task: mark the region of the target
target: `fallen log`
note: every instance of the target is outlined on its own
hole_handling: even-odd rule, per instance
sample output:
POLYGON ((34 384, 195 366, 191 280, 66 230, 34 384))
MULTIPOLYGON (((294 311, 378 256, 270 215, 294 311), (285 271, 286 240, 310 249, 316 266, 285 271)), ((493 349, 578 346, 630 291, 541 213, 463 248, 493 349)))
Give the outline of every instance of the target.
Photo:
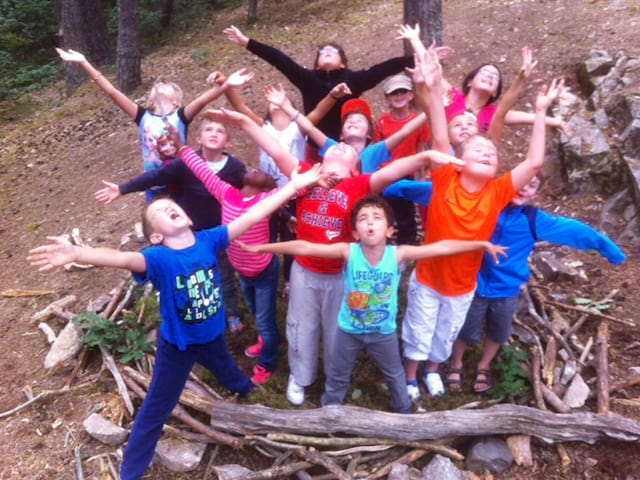
POLYGON ((449 437, 518 434, 534 436, 548 442, 582 441, 590 443, 607 438, 625 441, 634 441, 640 439, 640 423, 615 413, 597 415, 590 412, 582 412, 567 414, 557 414, 528 407, 508 404, 498 405, 482 410, 454 410, 406 415, 371 410, 350 406, 329 406, 318 409, 298 410, 280 410, 258 405, 242 405, 219 401, 215 401, 210 412, 212 426, 217 429, 243 435, 276 432, 312 435, 342 434, 363 437, 369 436, 405 441, 435 440, 449 437))

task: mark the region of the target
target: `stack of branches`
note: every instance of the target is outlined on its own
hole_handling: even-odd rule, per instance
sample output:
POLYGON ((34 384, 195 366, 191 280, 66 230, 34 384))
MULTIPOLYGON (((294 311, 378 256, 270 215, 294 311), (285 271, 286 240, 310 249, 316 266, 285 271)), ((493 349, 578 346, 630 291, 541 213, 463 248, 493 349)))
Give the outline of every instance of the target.
MULTIPOLYGON (((640 440, 640 423, 609 411, 609 392, 607 353, 608 321, 622 321, 594 311, 563 305, 548 299, 541 287, 531 284, 525 293, 530 313, 536 324, 532 327, 516 320, 519 327, 528 333, 532 340, 531 379, 537 408, 502 403, 483 409, 464 409, 404 415, 347 406, 334 406, 308 410, 284 410, 226 400, 202 380, 193 374, 172 414, 183 426, 166 428, 182 438, 240 449, 252 448, 270 459, 271 466, 263 470, 251 471, 237 465, 214 466, 215 454, 209 464, 221 478, 259 479, 292 476, 300 478, 379 478, 386 477, 429 454, 438 453, 457 461, 464 459, 463 455, 453 447, 458 439, 489 435, 529 435, 550 443, 573 441, 593 442, 606 438, 628 441, 640 440), (589 361, 593 344, 598 347, 595 357, 598 391, 598 412, 573 412, 561 399, 558 384, 565 385, 568 377, 582 371, 589 361), (597 317, 600 322, 595 340, 580 341, 577 333, 589 317, 597 317), (570 327, 568 322, 561 322, 558 307, 581 315, 570 327), (557 376, 559 351, 564 351, 561 357, 562 373, 557 376), (558 413, 548 411, 547 404, 558 413)), ((135 361, 136 368, 118 365, 109 351, 101 348, 103 366, 115 377, 119 394, 130 418, 134 415, 133 396, 144 399, 149 384, 153 361, 153 355, 145 357, 146 361, 135 361)), ((110 299, 100 316, 113 321, 132 303, 132 283, 125 279, 111 293, 110 299)), ((18 407, 0 415, 7 416, 43 397, 67 391, 86 362, 87 354, 84 348, 62 391, 46 392, 18 407)), ((45 309, 48 313, 69 321, 74 315, 62 305, 45 309)), ((138 320, 143 321, 144 311, 139 311, 138 320)))

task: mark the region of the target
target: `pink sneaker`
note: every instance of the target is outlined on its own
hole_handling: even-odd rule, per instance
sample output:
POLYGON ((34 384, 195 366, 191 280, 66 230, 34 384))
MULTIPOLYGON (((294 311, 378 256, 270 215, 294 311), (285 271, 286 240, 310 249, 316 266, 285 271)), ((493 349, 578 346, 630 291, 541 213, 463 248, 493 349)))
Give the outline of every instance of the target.
POLYGON ((250 346, 245 349, 245 355, 250 358, 256 358, 260 356, 261 354, 262 349, 263 345, 263 337, 259 336, 256 344, 250 346))
POLYGON ((253 369, 254 373, 250 380, 255 384, 263 384, 267 382, 270 378, 272 376, 272 372, 268 370, 264 367, 258 364, 253 369))

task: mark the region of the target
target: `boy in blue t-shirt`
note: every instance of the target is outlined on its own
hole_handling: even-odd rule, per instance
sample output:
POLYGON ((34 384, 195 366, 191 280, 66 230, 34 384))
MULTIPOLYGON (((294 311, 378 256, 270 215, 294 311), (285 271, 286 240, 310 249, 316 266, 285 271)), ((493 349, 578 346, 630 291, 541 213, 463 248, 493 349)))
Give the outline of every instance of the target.
POLYGON ((321 405, 341 404, 347 392, 352 371, 359 353, 364 347, 381 370, 391 393, 391 409, 404 414, 410 412, 411 404, 406 388, 396 329, 397 303, 397 291, 401 276, 399 266, 401 262, 483 249, 497 261, 497 254, 505 255, 504 249, 483 241, 468 241, 446 240, 423 246, 399 245, 387 245, 387 241, 393 233, 394 225, 393 211, 385 200, 377 195, 368 195, 356 203, 351 214, 351 222, 356 243, 317 244, 300 240, 262 245, 240 245, 245 249, 252 252, 324 257, 342 259, 346 262, 344 272, 345 292, 338 316, 338 332, 329 355, 330 363, 324 394, 321 399, 321 405))
POLYGON ((76 262, 131 270, 138 282, 151 281, 160 293, 160 309, 162 320, 152 378, 146 397, 135 419, 123 459, 121 474, 123 480, 137 479, 142 476, 152 459, 163 425, 176 405, 194 363, 200 363, 212 372, 220 384, 234 393, 245 395, 254 387, 248 377, 238 368, 227 347, 224 336, 225 320, 217 252, 228 247, 230 243, 262 219, 269 216, 299 190, 318 182, 319 166, 299 175, 294 174, 290 183, 228 224, 196 232, 191 229, 192 221, 175 202, 167 198, 155 199, 145 207, 143 214, 143 230, 151 246, 139 252, 123 252, 112 249, 74 246, 62 237, 48 237, 50 244, 32 249, 27 260, 42 272, 72 262, 76 262))

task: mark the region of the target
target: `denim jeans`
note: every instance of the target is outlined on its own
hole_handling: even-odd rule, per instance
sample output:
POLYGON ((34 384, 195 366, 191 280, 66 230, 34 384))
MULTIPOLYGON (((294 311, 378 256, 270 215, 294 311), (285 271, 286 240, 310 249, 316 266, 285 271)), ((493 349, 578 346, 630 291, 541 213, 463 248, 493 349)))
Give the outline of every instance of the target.
POLYGON ((276 319, 277 295, 279 268, 279 258, 274 254, 271 261, 264 271, 256 277, 247 277, 239 274, 242 289, 250 310, 256 320, 256 327, 259 334, 263 339, 263 347, 258 363, 272 372, 276 368, 279 342, 279 336, 276 319))

